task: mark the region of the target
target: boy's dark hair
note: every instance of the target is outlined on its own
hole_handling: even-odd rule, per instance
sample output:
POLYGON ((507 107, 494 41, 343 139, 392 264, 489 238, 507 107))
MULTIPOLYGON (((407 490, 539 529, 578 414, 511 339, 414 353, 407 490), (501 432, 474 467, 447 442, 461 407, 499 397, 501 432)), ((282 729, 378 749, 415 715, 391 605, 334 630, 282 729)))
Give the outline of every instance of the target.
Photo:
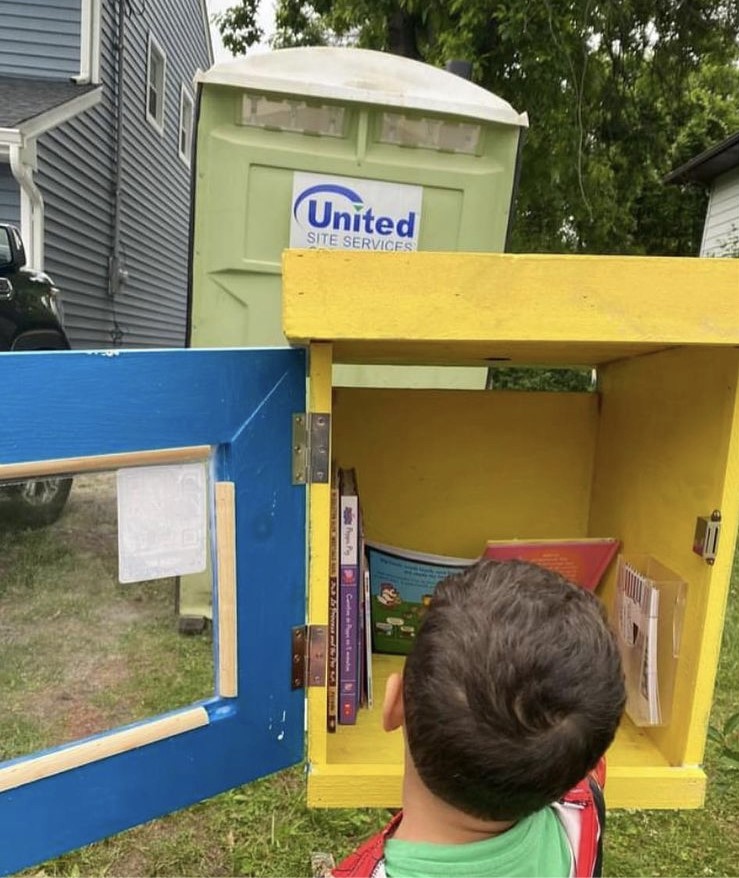
POLYGON ((439 583, 405 666, 403 688, 407 743, 421 781, 440 799, 470 815, 487 820, 512 820, 521 818, 559 799, 592 769, 613 740, 625 703, 625 686, 617 642, 607 623, 603 606, 593 594, 570 583, 557 574, 526 562, 483 560, 439 583))

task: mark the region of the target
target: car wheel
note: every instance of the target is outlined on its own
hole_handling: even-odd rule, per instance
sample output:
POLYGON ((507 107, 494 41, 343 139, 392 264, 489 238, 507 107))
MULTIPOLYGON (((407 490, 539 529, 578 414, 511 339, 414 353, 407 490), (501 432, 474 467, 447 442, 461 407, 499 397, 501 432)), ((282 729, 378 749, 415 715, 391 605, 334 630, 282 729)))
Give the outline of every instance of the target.
POLYGON ((24 482, 8 486, 6 490, 10 501, 10 517, 15 523, 29 527, 42 527, 53 523, 60 517, 70 493, 73 479, 69 478, 48 478, 24 482))

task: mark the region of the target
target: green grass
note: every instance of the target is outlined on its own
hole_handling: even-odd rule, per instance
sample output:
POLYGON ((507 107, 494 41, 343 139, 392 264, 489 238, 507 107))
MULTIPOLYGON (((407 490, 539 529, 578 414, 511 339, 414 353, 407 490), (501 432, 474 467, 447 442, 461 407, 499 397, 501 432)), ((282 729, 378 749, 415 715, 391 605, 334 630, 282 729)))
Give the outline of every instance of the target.
MULTIPOLYGON (((21 688, 35 700, 48 687, 68 679, 71 657, 83 636, 102 650, 111 685, 86 693, 87 704, 110 723, 122 715, 145 716, 188 703, 212 691, 212 646, 209 636, 183 637, 176 632, 171 584, 158 588, 146 583, 122 588, 115 584, 108 542, 85 532, 84 549, 73 553, 75 519, 64 519, 64 528, 0 536, 3 591, 0 596, 0 685, 7 707, 0 715, 0 753, 34 751, 60 730, 40 714, 34 718, 21 709, 21 688), (62 639, 41 665, 33 665, 49 627, 58 626, 62 639), (49 623, 46 628, 37 624, 41 611, 49 623), (23 716, 9 724, 8 716, 23 716)), ((311 853, 326 850, 339 859, 388 820, 386 810, 319 810, 306 807, 304 767, 299 766, 45 863, 24 875, 73 876, 309 876, 311 853)), ((604 872, 605 876, 662 875, 730 876, 739 874, 739 770, 722 756, 719 742, 709 739, 705 763, 709 778, 706 807, 696 811, 610 812, 606 839, 604 872)), ((739 554, 735 562, 711 722, 718 730, 739 708, 739 554)), ((77 526, 86 528, 91 522, 81 515, 77 526)))

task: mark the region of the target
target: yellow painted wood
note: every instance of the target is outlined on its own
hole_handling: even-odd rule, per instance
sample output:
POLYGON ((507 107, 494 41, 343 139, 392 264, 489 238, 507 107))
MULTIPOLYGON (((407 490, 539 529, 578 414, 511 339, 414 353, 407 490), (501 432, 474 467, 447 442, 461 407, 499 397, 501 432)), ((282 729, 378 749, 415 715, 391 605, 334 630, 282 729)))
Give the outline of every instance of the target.
POLYGON ((356 725, 339 727, 336 733, 328 735, 326 765, 350 767, 357 764, 380 764, 388 767, 401 766, 403 759, 403 739, 400 729, 388 734, 382 727, 382 705, 386 681, 390 673, 401 670, 403 665, 403 657, 376 654, 373 659, 374 704, 372 709, 363 709, 358 712, 356 725))
POLYGON ((696 766, 685 766, 664 768, 651 766, 640 770, 634 767, 622 768, 615 766, 611 769, 609 764, 609 771, 605 790, 607 807, 614 809, 693 809, 702 807, 705 800, 706 776, 703 770, 696 766))
MULTIPOLYGON (((488 538, 592 536, 619 536, 627 553, 650 553, 687 580, 688 590, 672 719, 664 728, 638 728, 626 717, 608 754, 609 807, 690 808, 702 806, 707 781, 701 768, 739 513, 739 269, 737 261, 425 253, 395 256, 293 251, 285 255, 284 326, 291 341, 313 340, 321 404, 313 410, 327 410, 332 362, 474 364, 499 355, 521 363, 599 364, 600 395, 335 388, 332 412, 333 453, 340 463, 357 467, 368 538, 419 550, 474 557, 488 538), (696 517, 721 509, 723 529, 718 559, 712 568, 691 551, 696 517)), ((375 656, 375 708, 360 712, 357 725, 325 733, 325 689, 309 694, 309 804, 321 806, 399 806, 403 750, 402 735, 383 733, 379 715, 385 678, 403 664, 399 657, 375 656)), ((319 564, 311 574, 310 614, 313 621, 325 621, 327 609, 328 492, 311 491, 311 552, 319 564)), ((607 604, 613 596, 613 569, 601 593, 607 604)))
MULTIPOLYGON (((308 532, 310 560, 308 582, 308 624, 328 625, 329 546, 330 540, 330 484, 311 484, 308 494, 308 532)), ((309 412, 332 414, 332 345, 319 343, 310 345, 309 358, 309 412)), ((324 763, 326 759, 327 732, 326 727, 326 687, 308 687, 307 694, 308 724, 308 762, 324 763)), ((330 449, 329 461, 332 453, 330 449)))
MULTIPOLYGON (((697 764, 702 761, 728 589, 739 503, 739 443, 737 386, 739 373, 739 351, 732 349, 684 348, 617 364, 602 370, 603 397, 590 520, 590 534, 613 533, 622 539, 626 553, 650 553, 689 583, 670 725, 646 731, 670 765, 697 764), (697 515, 710 515, 714 509, 721 509, 724 518, 722 540, 716 564, 710 567, 691 550, 697 515)), ((613 575, 602 596, 610 604, 613 594, 613 575)))
POLYGON ((598 415, 596 394, 531 393, 468 391, 410 391, 336 387, 333 416, 334 455, 342 466, 356 466, 367 538, 418 550, 468 557, 479 556, 487 539, 524 538, 560 538, 587 535, 589 504, 598 415))
MULTIPOLYGON (((658 766, 613 768, 609 763, 605 793, 608 807, 612 809, 628 808, 645 809, 687 809, 702 807, 705 798, 706 777, 701 768, 694 766, 668 767, 658 766)), ((307 800, 310 807, 382 807, 393 808, 401 806, 402 771, 400 765, 389 767, 373 764, 361 764, 346 766, 312 766, 309 774, 307 800)))
POLYGON ((0 769, 0 792, 7 790, 93 762, 206 725, 209 721, 207 711, 201 706, 148 722, 92 740, 79 743, 51 753, 15 763, 0 769))
POLYGON ((171 464, 181 464, 208 460, 212 450, 210 446, 191 446, 193 447, 165 449, 71 458, 0 465, 0 481, 8 479, 25 479, 39 477, 115 470, 126 467, 171 464))
POLYGON ((439 362, 456 363, 488 357, 508 357, 517 362, 603 362, 677 344, 739 345, 739 262, 732 260, 592 256, 447 253, 370 254, 339 251, 287 251, 283 254, 283 328, 290 342, 333 339, 335 361, 439 362))
POLYGON ((238 691, 237 632, 236 579, 235 497, 235 486, 233 482, 216 482, 215 490, 217 573, 218 635, 218 694, 224 697, 237 697, 238 691))

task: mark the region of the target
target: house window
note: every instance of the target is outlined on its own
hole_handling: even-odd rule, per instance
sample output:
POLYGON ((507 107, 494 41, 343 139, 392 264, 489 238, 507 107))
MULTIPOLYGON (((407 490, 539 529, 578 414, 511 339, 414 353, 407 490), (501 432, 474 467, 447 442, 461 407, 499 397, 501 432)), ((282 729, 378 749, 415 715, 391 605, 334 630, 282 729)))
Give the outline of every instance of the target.
POLYGON ((191 161, 193 118, 193 99, 183 84, 181 89, 179 135, 179 155, 183 162, 189 167, 191 161))
POLYGON ((146 113, 147 118, 158 131, 162 134, 164 126, 164 102, 166 67, 166 57, 162 49, 150 33, 148 45, 147 78, 146 113))

